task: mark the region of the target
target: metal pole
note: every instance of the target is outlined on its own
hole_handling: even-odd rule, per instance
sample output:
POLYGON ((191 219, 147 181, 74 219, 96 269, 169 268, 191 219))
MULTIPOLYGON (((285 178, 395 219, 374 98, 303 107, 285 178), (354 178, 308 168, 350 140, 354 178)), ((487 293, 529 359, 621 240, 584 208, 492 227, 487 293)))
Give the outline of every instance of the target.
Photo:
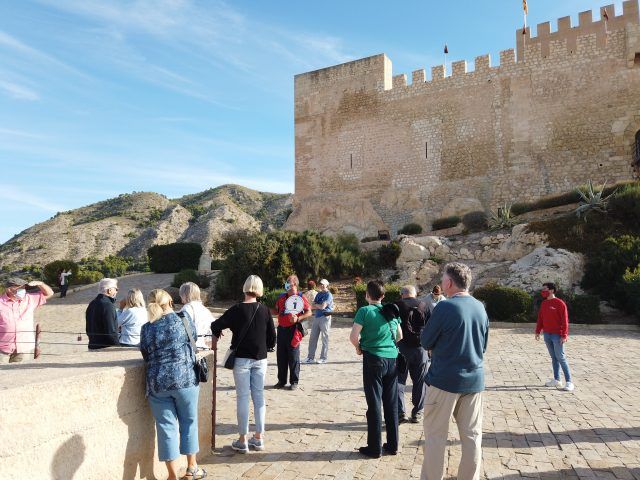
POLYGON ((211 450, 214 451, 216 447, 216 403, 217 399, 216 397, 217 375, 217 347, 215 347, 213 351, 214 352, 213 363, 212 393, 212 427, 211 446, 211 450))

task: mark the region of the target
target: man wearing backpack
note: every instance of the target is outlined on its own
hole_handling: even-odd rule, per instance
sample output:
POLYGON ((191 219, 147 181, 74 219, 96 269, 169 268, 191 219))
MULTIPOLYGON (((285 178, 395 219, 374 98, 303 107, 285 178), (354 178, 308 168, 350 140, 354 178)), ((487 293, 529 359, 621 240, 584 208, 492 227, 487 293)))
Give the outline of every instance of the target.
POLYGON ((429 361, 427 351, 420 345, 420 335, 429 317, 428 305, 416 299, 417 292, 415 286, 407 285, 400 290, 402 299, 396 302, 400 313, 403 338, 398 344, 400 354, 397 359, 398 377, 398 413, 399 423, 411 422, 416 424, 422 420, 426 389, 425 380, 429 361), (411 416, 407 418, 404 395, 407 379, 410 374, 413 386, 412 391, 412 405, 411 416))

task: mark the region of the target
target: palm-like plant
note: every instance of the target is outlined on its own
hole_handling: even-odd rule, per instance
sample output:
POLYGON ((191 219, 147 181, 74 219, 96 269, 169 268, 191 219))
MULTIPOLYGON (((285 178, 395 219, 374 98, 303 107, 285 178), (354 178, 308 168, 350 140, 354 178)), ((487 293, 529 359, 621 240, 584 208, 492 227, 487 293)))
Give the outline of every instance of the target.
POLYGON ((606 185, 606 181, 601 188, 594 187, 592 180, 588 180, 587 185, 581 188, 581 187, 576 188, 576 192, 580 195, 581 199, 578 206, 575 211, 576 215, 580 218, 584 218, 586 220, 587 213, 594 211, 606 213, 608 201, 616 192, 612 192, 609 196, 603 197, 603 193, 606 185))
POLYGON ((516 222, 511 212, 512 206, 513 205, 505 203, 503 206, 499 207, 495 210, 491 210, 490 214, 489 223, 490 230, 494 230, 506 228, 511 228, 516 222))

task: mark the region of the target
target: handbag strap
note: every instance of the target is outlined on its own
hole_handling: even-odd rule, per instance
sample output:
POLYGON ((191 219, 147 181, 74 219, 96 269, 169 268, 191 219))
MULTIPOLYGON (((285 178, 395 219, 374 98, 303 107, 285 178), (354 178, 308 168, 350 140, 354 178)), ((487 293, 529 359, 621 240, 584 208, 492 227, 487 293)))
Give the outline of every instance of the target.
MULTIPOLYGON (((237 349, 239 344, 243 341, 251 325, 252 324, 256 314, 261 305, 260 303, 256 302, 257 303, 257 307, 254 311, 249 323, 247 324, 239 337, 235 348, 237 349)), ((234 348, 232 344, 230 348, 234 348)))
POLYGON ((194 351, 194 353, 197 351, 196 346, 196 342, 190 329, 187 321, 186 316, 183 312, 181 312, 177 314, 181 319, 186 331, 191 345, 194 351))

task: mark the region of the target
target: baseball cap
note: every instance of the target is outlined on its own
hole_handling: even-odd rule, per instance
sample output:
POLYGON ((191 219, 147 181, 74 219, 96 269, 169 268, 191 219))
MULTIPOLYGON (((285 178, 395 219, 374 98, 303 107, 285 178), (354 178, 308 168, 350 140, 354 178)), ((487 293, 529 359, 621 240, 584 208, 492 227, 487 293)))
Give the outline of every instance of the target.
POLYGON ((325 279, 321 279, 319 283, 324 286, 327 287, 329 286, 329 281, 325 279))
POLYGON ((5 282, 5 287, 10 287, 23 286, 25 285, 29 282, 19 277, 9 277, 5 282))

